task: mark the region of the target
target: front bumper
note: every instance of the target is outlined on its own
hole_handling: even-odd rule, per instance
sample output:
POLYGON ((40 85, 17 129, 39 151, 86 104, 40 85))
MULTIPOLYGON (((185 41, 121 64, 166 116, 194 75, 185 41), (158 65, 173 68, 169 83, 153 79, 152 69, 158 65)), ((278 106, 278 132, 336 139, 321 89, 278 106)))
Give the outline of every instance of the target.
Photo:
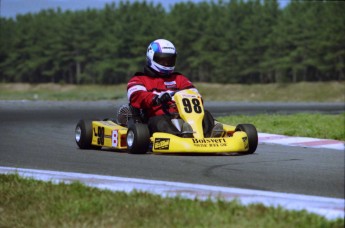
POLYGON ((215 138, 199 138, 201 139, 193 138, 184 138, 176 136, 171 134, 165 133, 154 133, 151 139, 153 145, 152 148, 153 153, 234 153, 247 152, 249 148, 247 133, 238 131, 240 132, 234 132, 233 136, 229 137, 215 138))

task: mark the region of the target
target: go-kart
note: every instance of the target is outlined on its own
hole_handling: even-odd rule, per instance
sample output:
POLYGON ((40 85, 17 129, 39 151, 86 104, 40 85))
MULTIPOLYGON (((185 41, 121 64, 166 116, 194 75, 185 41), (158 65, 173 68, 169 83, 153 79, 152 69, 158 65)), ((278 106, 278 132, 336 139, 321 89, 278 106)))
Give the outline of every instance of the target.
POLYGON ((149 151, 153 153, 236 153, 253 154, 258 146, 258 136, 256 128, 250 124, 240 124, 233 126, 226 124, 222 124, 223 128, 217 137, 205 137, 204 135, 202 122, 205 114, 203 103, 200 94, 192 90, 187 89, 177 92, 172 95, 173 101, 173 105, 176 105, 177 113, 173 113, 174 117, 172 122, 180 132, 177 134, 173 134, 162 132, 156 132, 150 135, 149 129, 142 110, 136 109, 129 105, 124 105, 119 109, 116 119, 92 120, 81 120, 77 123, 75 131, 75 140, 80 149, 100 149, 104 147, 116 150, 124 150, 134 154, 143 154, 149 151), (186 123, 190 124, 192 132, 183 132, 182 126, 186 123))

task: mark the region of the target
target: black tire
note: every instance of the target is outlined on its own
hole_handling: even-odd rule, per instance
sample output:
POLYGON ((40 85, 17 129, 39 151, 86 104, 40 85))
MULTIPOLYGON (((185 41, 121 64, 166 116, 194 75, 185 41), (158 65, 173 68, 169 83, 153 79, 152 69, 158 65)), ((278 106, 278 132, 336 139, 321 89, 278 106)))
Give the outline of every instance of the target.
POLYGON ((248 142, 249 148, 247 152, 247 154, 252 154, 256 151, 258 143, 258 136, 257 131, 254 125, 250 124, 239 124, 238 126, 237 124, 235 131, 243 131, 247 134, 248 138, 248 142))
POLYGON ((75 131, 75 139, 77 144, 80 149, 98 149, 101 147, 91 145, 92 139, 93 130, 92 127, 92 120, 79 120, 79 121, 76 126, 75 131))
POLYGON ((134 154, 144 154, 148 151, 150 143, 150 135, 148 127, 146 124, 139 123, 135 123, 130 125, 127 132, 127 144, 128 152, 134 154))

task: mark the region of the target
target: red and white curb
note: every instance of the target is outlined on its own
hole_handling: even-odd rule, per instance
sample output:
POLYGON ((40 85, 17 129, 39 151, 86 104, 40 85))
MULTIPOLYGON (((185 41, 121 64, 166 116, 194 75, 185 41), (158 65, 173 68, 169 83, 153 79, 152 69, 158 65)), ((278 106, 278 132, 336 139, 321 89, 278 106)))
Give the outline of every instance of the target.
POLYGON ((68 172, 62 172, 42 170, 16 168, 0 166, 0 173, 5 174, 17 174, 23 177, 29 178, 56 183, 62 182, 69 183, 77 181, 82 183, 88 186, 115 191, 119 191, 130 192, 134 190, 147 192, 160 195, 164 197, 173 197, 178 196, 186 198, 203 200, 208 199, 222 199, 227 201, 238 200, 242 205, 257 204, 262 204, 266 206, 271 206, 276 207, 280 206, 289 210, 303 210, 323 216, 328 219, 344 218, 345 212, 345 199, 332 198, 294 194, 272 192, 266 191, 243 189, 239 188, 221 187, 205 185, 173 182, 150 180, 99 175, 68 172))
POLYGON ((260 144, 276 144, 290 146, 310 147, 313 148, 323 148, 339 150, 343 151, 345 150, 345 146, 344 141, 333 140, 327 139, 321 139, 305 137, 288 136, 282 135, 263 133, 258 133, 259 141, 260 144))

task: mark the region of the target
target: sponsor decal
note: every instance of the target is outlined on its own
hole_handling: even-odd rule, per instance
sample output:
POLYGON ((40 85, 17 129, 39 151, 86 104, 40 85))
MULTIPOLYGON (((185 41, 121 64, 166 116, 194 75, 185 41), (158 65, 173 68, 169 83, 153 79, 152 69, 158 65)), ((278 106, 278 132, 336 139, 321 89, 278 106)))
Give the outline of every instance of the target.
POLYGON ((194 144, 195 147, 226 147, 227 145, 226 140, 223 138, 215 138, 197 139, 193 138, 192 140, 194 144))
POLYGON ((164 82, 165 85, 167 89, 172 89, 177 88, 176 81, 172 81, 170 82, 164 82))
POLYGON ((185 98, 198 98, 198 96, 190 94, 182 94, 182 97, 185 98))
POLYGON ((169 149, 170 139, 168 138, 156 138, 154 144, 154 149, 159 150, 167 150, 169 149))
POLYGON ((194 141, 192 142, 196 144, 201 143, 226 143, 226 140, 223 138, 211 138, 201 139, 197 139, 193 138, 192 140, 194 141))
POLYGON ((112 137, 111 135, 112 139, 112 147, 117 147, 118 145, 118 130, 113 130, 112 133, 112 137))
POLYGON ((242 139, 244 144, 245 149, 248 149, 249 148, 248 139, 247 137, 243 137, 242 139))
POLYGON ((164 82, 165 85, 176 85, 176 81, 172 81, 170 82, 164 82))
POLYGON ((168 47, 166 46, 161 49, 169 49, 174 50, 176 49, 172 47, 168 47))

